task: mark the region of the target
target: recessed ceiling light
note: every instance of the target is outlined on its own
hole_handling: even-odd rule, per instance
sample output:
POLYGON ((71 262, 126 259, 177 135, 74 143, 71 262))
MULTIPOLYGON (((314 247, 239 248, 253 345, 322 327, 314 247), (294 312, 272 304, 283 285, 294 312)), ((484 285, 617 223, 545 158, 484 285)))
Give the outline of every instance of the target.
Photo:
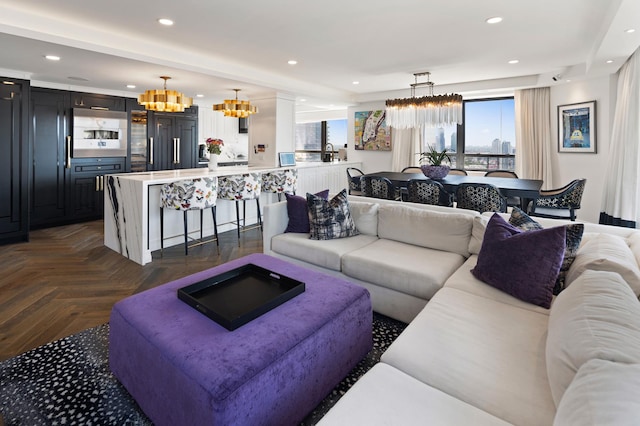
POLYGON ((568 83, 572 81, 569 79, 566 80, 567 84, 568 83))
POLYGON ((53 61, 59 61, 61 58, 59 56, 53 55, 47 55, 44 57, 48 60, 53 61))
POLYGON ((490 24, 494 24, 502 22, 503 18, 501 17, 493 17, 486 19, 486 23, 490 24))
POLYGON ((202 94, 197 94, 196 97, 201 98, 205 96, 202 94))
POLYGON ((353 81, 352 83, 353 85, 357 85, 361 83, 358 81, 353 81))
POLYGON ((613 63, 615 61, 611 60, 607 60, 606 63, 609 64, 613 63))
POLYGON ((6 85, 15 85, 15 83, 10 81, 3 81, 2 83, 6 85))
POLYGON ((299 102, 306 102, 307 100, 303 98, 299 100, 301 101, 299 102))
POLYGON ((519 60, 516 59, 508 61, 509 64, 515 64, 519 63, 519 60))
POLYGON ((75 76, 69 76, 68 79, 76 81, 88 82, 90 80, 88 79, 83 77, 75 76))
POLYGON ((631 28, 626 30, 625 29, 625 33, 630 34, 635 32, 635 29, 631 28))
POLYGON ((166 18, 162 18, 158 19, 158 22, 163 25, 168 26, 172 26, 174 23, 174 21, 170 19, 166 18))
POLYGON ((295 60, 289 60, 288 63, 290 65, 296 65, 297 63, 297 61, 295 60))
POLYGON ((129 83, 126 87, 130 89, 132 89, 136 88, 136 85, 130 84, 129 83))

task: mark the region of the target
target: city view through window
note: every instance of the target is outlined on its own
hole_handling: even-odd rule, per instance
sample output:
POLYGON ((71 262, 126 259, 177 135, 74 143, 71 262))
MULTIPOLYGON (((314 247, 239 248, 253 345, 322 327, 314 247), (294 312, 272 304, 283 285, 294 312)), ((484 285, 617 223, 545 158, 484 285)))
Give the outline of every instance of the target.
MULTIPOLYGON (((438 150, 447 149, 451 160, 451 167, 477 171, 496 170, 514 170, 516 145, 515 140, 515 107, 513 98, 473 100, 464 101, 464 125, 432 128, 425 128, 423 135, 424 149, 432 145, 438 150)), ((336 151, 347 143, 347 119, 318 122, 300 123, 296 124, 296 161, 320 161, 321 148, 327 143, 331 143, 336 151)))
POLYGON ((435 128, 425 128, 423 138, 425 146, 430 145, 439 150, 448 149, 452 162, 451 166, 455 168, 464 168, 468 170, 515 170, 515 111, 513 98, 500 99, 464 101, 464 125, 435 128))

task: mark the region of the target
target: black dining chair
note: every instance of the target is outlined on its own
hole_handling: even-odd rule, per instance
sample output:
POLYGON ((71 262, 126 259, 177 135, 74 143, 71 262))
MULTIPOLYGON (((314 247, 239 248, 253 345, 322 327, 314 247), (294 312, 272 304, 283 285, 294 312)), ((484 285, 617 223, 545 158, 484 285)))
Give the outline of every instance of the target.
POLYGON ((475 210, 481 213, 489 211, 498 212, 506 212, 507 205, 506 198, 502 195, 497 187, 490 184, 468 183, 458 185, 456 192, 456 207, 464 209, 475 210))
POLYGON ((423 173, 422 168, 418 166, 409 166, 404 168, 403 168, 401 172, 404 173, 423 173))
POLYGON ((448 174, 451 175, 460 175, 467 176, 468 174, 466 171, 466 170, 454 168, 451 168, 448 174))
MULTIPOLYGON (((485 177, 513 178, 518 179, 519 177, 515 172, 507 170, 492 170, 485 173, 485 177)), ((520 197, 514 197, 507 197, 507 207, 511 207, 515 206, 520 207, 522 203, 520 197)))
POLYGON ((452 202, 451 195, 446 191, 441 183, 428 179, 411 179, 407 185, 407 202, 446 206, 452 206, 452 202))
POLYGON ((400 192, 388 178, 376 176, 361 176, 360 179, 363 196, 368 197, 393 200, 401 200, 400 192))
POLYGON ((547 218, 568 219, 575 222, 576 216, 575 210, 580 209, 581 200, 587 180, 583 178, 574 180, 565 186, 557 189, 547 190, 540 190, 540 195, 536 200, 531 203, 530 215, 547 218))
POLYGON ((360 169, 353 167, 347 167, 346 171, 348 178, 348 184, 349 192, 348 190, 349 195, 356 195, 360 196, 364 194, 363 193, 361 187, 360 178, 364 173, 360 169))

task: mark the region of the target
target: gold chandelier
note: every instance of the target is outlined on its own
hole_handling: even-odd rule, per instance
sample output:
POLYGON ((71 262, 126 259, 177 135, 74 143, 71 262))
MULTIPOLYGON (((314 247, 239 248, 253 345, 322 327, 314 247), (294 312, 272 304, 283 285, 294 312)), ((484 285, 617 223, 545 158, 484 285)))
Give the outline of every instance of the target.
POLYGON ((225 100, 224 103, 218 104, 213 104, 213 111, 222 111, 224 114, 224 116, 240 118, 245 118, 254 113, 258 113, 257 107, 251 105, 249 101, 238 100, 238 92, 242 89, 233 89, 236 93, 235 100, 225 100))
POLYGON ((164 89, 160 90, 148 90, 138 96, 138 102, 148 110, 163 112, 183 112, 187 108, 191 107, 192 103, 192 98, 174 90, 167 90, 166 86, 167 82, 172 77, 164 76, 159 77, 164 80, 164 89))
POLYGON ((386 100, 386 122, 388 126, 399 129, 403 129, 427 127, 436 127, 445 125, 462 124, 462 96, 457 94, 449 94, 434 96, 433 91, 434 83, 430 81, 430 72, 414 73, 415 82, 410 84, 411 90, 411 98, 397 99, 386 100), (429 95, 416 98, 415 93, 416 87, 427 86, 429 89, 429 95), (418 83, 418 77, 427 75, 427 81, 418 83))

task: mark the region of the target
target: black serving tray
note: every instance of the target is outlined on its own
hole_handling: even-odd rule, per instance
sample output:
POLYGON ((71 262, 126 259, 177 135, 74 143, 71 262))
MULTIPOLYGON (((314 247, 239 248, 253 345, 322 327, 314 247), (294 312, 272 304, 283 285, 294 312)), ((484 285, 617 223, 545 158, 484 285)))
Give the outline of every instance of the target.
POLYGON ((240 267, 182 288, 178 289, 178 298, 216 322, 231 331, 262 315, 305 291, 305 283, 270 271, 254 264, 248 264, 240 267))

